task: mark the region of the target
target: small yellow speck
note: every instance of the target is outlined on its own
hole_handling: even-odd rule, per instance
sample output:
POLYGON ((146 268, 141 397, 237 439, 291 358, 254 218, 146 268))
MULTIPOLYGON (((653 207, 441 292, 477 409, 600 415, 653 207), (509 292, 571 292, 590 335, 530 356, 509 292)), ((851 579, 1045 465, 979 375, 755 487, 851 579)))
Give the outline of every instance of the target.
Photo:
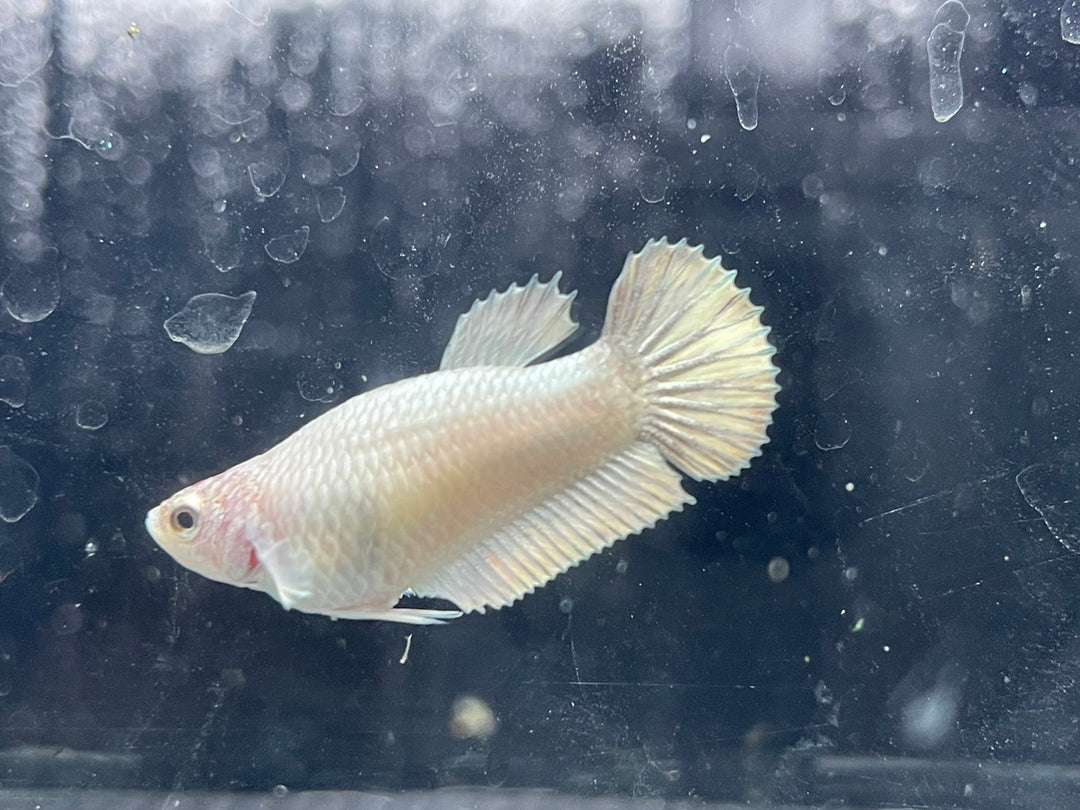
POLYGON ((134 22, 132 22, 127 29, 127 33, 130 38, 134 40, 139 36, 140 32, 138 25, 134 22))

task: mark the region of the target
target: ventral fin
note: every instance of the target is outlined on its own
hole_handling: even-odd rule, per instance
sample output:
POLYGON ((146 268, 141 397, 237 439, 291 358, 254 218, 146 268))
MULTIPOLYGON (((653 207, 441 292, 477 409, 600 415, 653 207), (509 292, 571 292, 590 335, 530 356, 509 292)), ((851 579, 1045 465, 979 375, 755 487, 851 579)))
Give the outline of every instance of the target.
POLYGON ((415 625, 430 625, 441 624, 462 616, 461 611, 450 610, 409 608, 397 607, 385 610, 359 609, 343 609, 324 612, 333 619, 364 620, 372 620, 394 622, 415 625))
POLYGON ((679 474, 665 462, 656 447, 639 442, 564 491, 524 515, 414 589, 417 594, 450 600, 465 612, 502 608, 622 538, 651 527, 659 520, 694 500, 681 487, 679 474))
POLYGON ((550 281, 541 283, 536 275, 524 286, 513 284, 502 292, 492 292, 487 298, 475 301, 469 311, 460 316, 442 357, 440 369, 486 366, 524 366, 555 349, 575 333, 578 326, 570 317, 569 310, 576 293, 562 294, 558 288, 561 272, 557 272, 550 281))

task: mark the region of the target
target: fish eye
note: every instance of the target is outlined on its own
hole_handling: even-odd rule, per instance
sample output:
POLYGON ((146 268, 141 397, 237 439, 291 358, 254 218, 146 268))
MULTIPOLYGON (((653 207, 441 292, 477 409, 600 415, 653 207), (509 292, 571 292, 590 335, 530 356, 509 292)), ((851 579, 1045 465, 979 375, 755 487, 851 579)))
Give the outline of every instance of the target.
POLYGON ((198 523, 198 513, 189 506, 183 505, 175 508, 170 515, 170 521, 173 529, 180 533, 188 533, 195 529, 198 523))

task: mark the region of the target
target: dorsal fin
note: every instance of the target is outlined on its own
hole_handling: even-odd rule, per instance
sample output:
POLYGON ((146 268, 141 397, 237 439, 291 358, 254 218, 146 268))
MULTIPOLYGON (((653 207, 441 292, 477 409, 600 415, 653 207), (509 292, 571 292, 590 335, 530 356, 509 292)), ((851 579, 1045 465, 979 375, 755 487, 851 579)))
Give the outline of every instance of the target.
POLYGON ((536 274, 524 287, 512 284, 503 292, 492 291, 487 298, 475 301, 469 311, 460 316, 442 357, 440 369, 486 366, 524 366, 556 348, 576 332, 578 326, 569 315, 570 306, 577 292, 562 294, 557 287, 562 273, 558 271, 549 282, 540 283, 536 274))

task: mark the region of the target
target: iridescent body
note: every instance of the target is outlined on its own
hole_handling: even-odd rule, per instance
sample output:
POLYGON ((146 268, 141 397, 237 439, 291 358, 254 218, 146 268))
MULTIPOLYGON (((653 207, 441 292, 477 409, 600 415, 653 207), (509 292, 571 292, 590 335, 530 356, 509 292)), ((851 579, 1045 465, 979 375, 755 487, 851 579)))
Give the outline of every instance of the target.
POLYGON ((310 422, 270 450, 177 493, 147 514, 146 525, 153 538, 181 564, 211 579, 267 592, 287 608, 337 617, 432 624, 460 612, 394 607, 404 592, 450 600, 467 612, 504 607, 621 538, 648 528, 694 499, 682 489, 680 472, 700 480, 726 479, 744 469, 766 441, 777 389, 772 345, 746 290, 734 286, 734 274, 699 249, 660 240, 631 255, 614 286, 601 339, 578 353, 530 365, 565 341, 578 328, 568 315, 573 296, 558 292, 558 275, 546 284, 533 280, 477 302, 459 321, 438 370, 360 394, 310 422))

